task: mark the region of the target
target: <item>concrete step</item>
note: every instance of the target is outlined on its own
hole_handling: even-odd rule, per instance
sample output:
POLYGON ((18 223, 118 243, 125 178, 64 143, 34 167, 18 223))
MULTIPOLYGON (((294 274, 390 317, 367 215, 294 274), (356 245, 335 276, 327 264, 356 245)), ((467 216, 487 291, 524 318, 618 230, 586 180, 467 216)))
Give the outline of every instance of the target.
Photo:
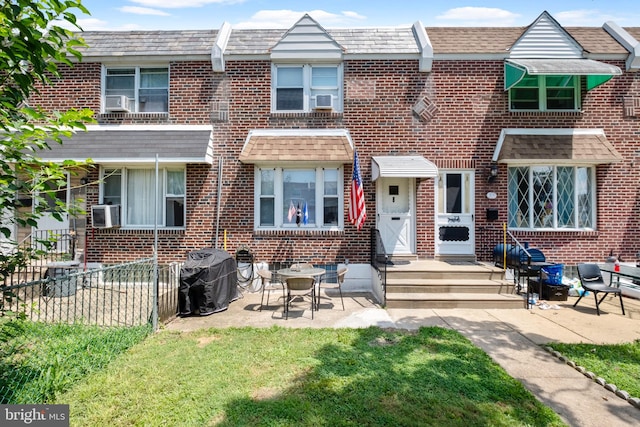
POLYGON ((522 295, 510 294, 489 294, 481 293, 477 294, 461 293, 387 293, 386 307, 390 309, 422 309, 479 308, 485 309, 490 308, 521 309, 526 307, 525 300, 522 295))
POLYGON ((502 280, 472 279, 418 279, 414 278, 408 279, 400 279, 394 278, 387 278, 387 293, 445 293, 449 292, 458 293, 488 293, 490 294, 509 293, 514 293, 514 285, 512 281, 502 280))

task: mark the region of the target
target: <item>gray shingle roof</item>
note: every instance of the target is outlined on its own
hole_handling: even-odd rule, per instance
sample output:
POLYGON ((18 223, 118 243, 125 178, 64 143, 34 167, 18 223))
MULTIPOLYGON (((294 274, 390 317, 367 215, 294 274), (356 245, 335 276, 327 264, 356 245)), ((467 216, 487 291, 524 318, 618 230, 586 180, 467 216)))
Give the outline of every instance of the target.
POLYGON ((80 49, 85 58, 115 56, 180 56, 184 55, 191 56, 205 55, 209 56, 217 34, 217 30, 196 30, 192 31, 96 31, 84 32, 80 34, 89 47, 80 49))
MULTIPOLYGON (((90 47, 81 50, 86 60, 93 58, 128 56, 170 57, 191 56, 209 56, 217 34, 217 30, 194 30, 190 31, 94 31, 81 34, 90 47)), ((434 49, 434 54, 505 54, 513 43, 520 37, 527 27, 427 27, 426 30, 434 49)), ((345 50, 345 55, 396 55, 419 54, 412 28, 391 28, 332 29, 327 31, 345 50)), ((286 32, 286 29, 241 29, 232 31, 225 53, 228 58, 235 56, 245 56, 268 55, 271 47, 275 45, 286 32)), ((567 32, 587 51, 593 54, 626 54, 626 50, 600 27, 566 27, 567 32)), ((639 41, 640 39, 640 27, 624 28, 639 41)))
POLYGON ((155 161, 156 153, 162 163, 167 161, 189 163, 212 163, 211 128, 206 126, 184 126, 148 129, 143 126, 139 126, 134 129, 128 129, 123 126, 87 126, 88 132, 78 132, 69 139, 63 137, 63 144, 50 143, 51 150, 42 150, 37 154, 45 160, 58 161, 69 159, 80 161, 90 158, 97 163, 129 162, 138 163, 150 163, 155 161))

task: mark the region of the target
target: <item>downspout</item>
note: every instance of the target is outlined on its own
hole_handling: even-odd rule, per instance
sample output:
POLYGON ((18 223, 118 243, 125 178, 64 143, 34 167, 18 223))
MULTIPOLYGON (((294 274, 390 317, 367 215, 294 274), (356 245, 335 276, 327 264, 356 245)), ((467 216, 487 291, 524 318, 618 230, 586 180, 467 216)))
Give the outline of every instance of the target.
POLYGON ((220 225, 221 205, 222 182, 223 162, 223 157, 220 155, 219 160, 218 174, 217 203, 216 224, 215 239, 215 248, 219 248, 219 229, 220 225))

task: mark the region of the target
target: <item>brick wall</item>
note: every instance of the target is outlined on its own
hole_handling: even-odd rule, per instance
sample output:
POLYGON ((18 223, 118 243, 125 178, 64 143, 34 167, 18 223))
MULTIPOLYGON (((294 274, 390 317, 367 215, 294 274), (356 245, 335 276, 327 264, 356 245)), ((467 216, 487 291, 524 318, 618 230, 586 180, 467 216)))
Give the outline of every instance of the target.
MULTIPOLYGON (((268 61, 226 61, 226 73, 212 74, 209 62, 171 63, 170 114, 162 119, 129 115, 102 115, 99 120, 105 123, 138 123, 157 120, 162 123, 197 124, 211 123, 214 130, 214 155, 223 162, 222 195, 218 238, 222 244, 223 230, 227 230, 227 249, 233 253, 240 244, 249 245, 259 260, 269 262, 291 259, 318 262, 342 261, 347 257, 352 263, 369 262, 369 227, 375 226, 375 183, 371 182, 371 155, 420 154, 442 168, 470 168, 476 170, 476 249, 481 259, 488 259, 491 247, 499 240, 503 222, 507 219, 507 168, 501 164, 498 178, 492 183, 487 182, 490 160, 502 128, 603 128, 609 139, 624 157, 622 163, 600 166, 597 170, 598 206, 598 230, 593 232, 539 232, 517 233, 518 238, 542 249, 549 258, 571 264, 580 261, 601 259, 612 250, 631 261, 640 250, 640 150, 638 142, 638 117, 625 115, 623 98, 640 96, 640 75, 627 73, 583 95, 583 113, 508 113, 507 95, 503 90, 503 61, 434 61, 432 73, 418 73, 418 62, 409 60, 351 60, 344 63, 344 113, 270 114, 270 65, 268 61), (360 156, 368 214, 364 229, 358 232, 348 223, 344 231, 316 233, 305 231, 267 233, 253 231, 253 165, 242 164, 237 160, 249 130, 264 128, 345 128, 349 130, 360 156), (498 221, 486 221, 486 208, 499 208, 498 221), (488 191, 498 193, 495 201, 485 198, 488 191)), ((213 244, 216 236, 218 165, 188 165, 187 231, 160 233, 160 258, 162 262, 184 259, 186 252, 213 244)), ((56 94, 46 89, 37 101, 48 108, 80 106, 98 109, 100 70, 99 64, 80 64, 56 85, 56 94)), ((109 261, 149 256, 153 235, 149 231, 95 230, 88 236, 93 243, 89 259, 109 261)), ((423 179, 417 184, 417 244, 419 256, 428 258, 434 256, 434 179, 423 179)), ((345 188, 349 188, 351 164, 345 164, 345 188)), ((96 191, 87 195, 89 204, 97 202, 96 191)), ((613 63, 624 69, 624 63, 613 63)))

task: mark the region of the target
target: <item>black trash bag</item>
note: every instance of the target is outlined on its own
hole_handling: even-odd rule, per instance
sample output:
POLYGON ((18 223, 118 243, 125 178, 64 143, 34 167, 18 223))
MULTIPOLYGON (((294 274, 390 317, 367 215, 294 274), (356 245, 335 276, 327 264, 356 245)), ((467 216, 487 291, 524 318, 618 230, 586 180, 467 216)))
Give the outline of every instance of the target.
POLYGON ((231 302, 235 301, 239 296, 237 286, 237 273, 236 262, 230 254, 223 250, 212 248, 206 248, 190 252, 180 271, 179 302, 179 315, 184 316, 197 313, 203 316, 226 310, 231 302))

